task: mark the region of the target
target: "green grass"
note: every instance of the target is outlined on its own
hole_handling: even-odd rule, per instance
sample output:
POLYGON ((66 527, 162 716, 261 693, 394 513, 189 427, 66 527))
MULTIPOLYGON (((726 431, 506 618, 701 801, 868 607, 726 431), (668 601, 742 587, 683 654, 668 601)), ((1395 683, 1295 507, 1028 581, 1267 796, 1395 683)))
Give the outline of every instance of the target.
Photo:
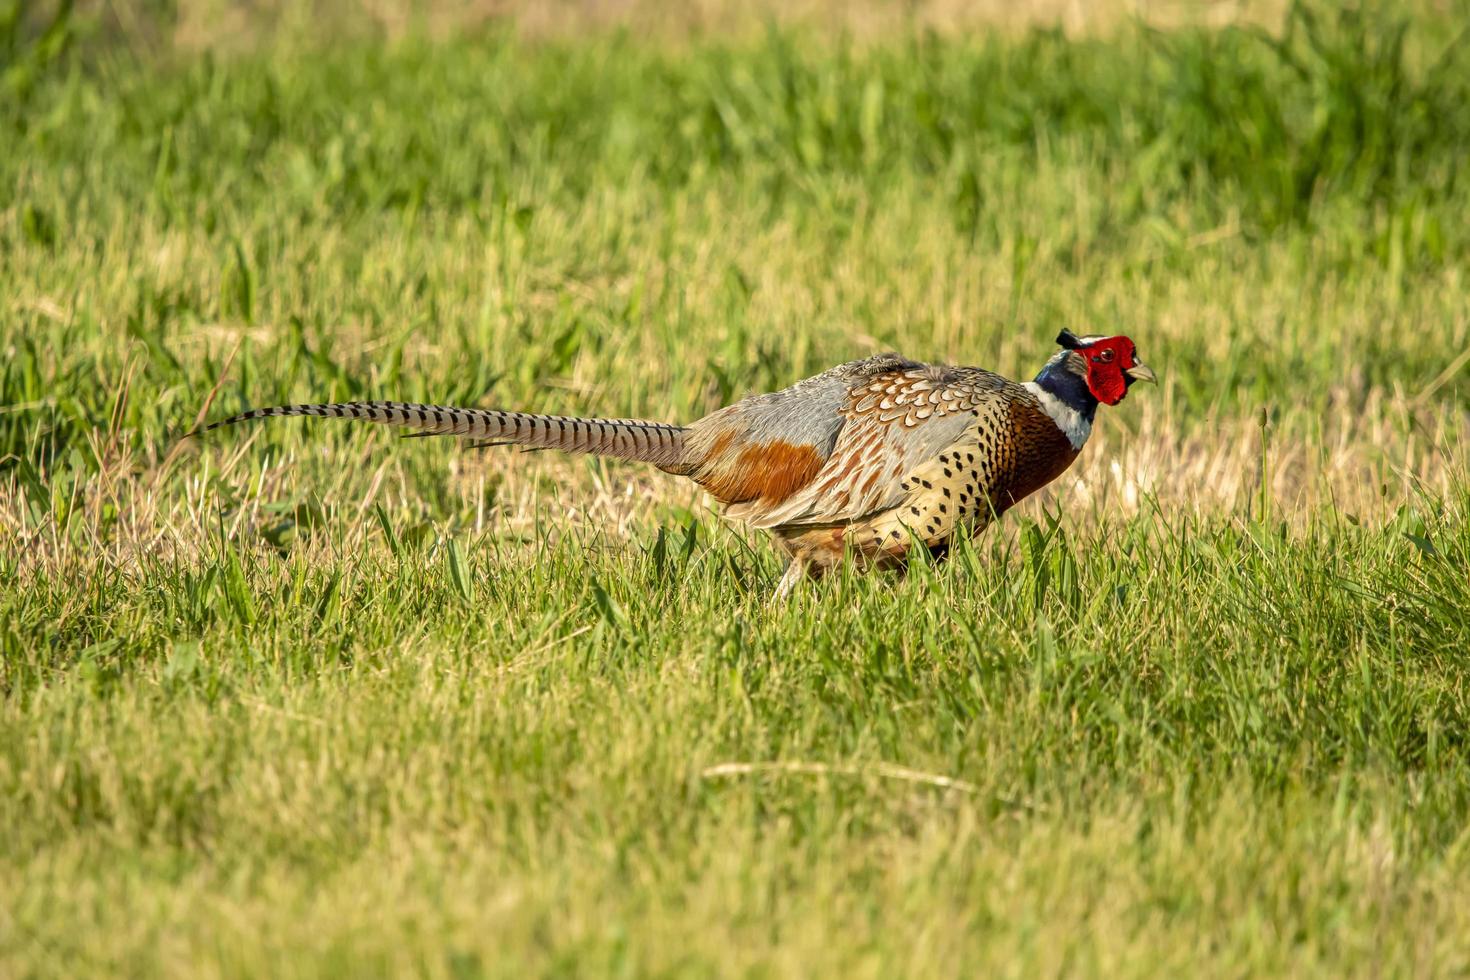
POLYGON ((531 41, 492 27, 430 39, 247 37, 229 57, 114 43, 81 20, 0 19, 0 730, 0 975, 829 975, 1454 974, 1470 970, 1470 459, 1469 73, 1459 17, 1311 7, 1274 30, 1123 27, 1106 35, 907 33, 843 42, 793 26, 677 40, 604 32, 531 41), (786 608, 766 604, 781 568, 765 542, 719 523, 691 488, 634 466, 402 441, 370 428, 286 421, 178 445, 198 416, 280 401, 385 397, 682 420, 878 348, 1029 375, 1061 327, 1128 332, 1164 382, 1112 410, 1070 474, 939 567, 822 582, 786 608))

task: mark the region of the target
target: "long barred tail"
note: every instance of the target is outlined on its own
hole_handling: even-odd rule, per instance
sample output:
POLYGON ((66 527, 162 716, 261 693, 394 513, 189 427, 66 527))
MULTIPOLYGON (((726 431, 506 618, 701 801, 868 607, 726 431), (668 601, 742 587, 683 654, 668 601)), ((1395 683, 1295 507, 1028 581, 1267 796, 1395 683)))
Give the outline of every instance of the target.
POLYGON ((494 443, 575 453, 588 453, 651 463, 677 472, 683 458, 685 429, 681 426, 639 420, 578 418, 385 401, 294 405, 251 410, 201 427, 198 434, 242 422, 276 417, 301 416, 358 420, 413 429, 415 435, 450 435, 484 439, 494 443))

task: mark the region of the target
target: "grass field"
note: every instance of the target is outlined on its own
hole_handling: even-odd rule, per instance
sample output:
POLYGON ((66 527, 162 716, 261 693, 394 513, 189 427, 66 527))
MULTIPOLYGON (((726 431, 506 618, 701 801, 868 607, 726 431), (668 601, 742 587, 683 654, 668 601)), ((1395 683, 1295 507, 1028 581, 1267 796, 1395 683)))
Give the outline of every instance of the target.
POLYGON ((1298 7, 1253 26, 1112 24, 1094 31, 920 25, 837 34, 797 22, 669 35, 600 24, 536 35, 490 21, 317 32, 232 22, 227 53, 179 40, 210 8, 185 2, 129 19, 0 17, 0 976, 587 975, 1453 975, 1470 971, 1470 179, 1470 10, 1298 7), (881 348, 1030 377, 1061 328, 1130 334, 1163 382, 1108 412, 1074 470, 944 564, 901 577, 836 575, 780 609, 766 604, 781 565, 762 539, 721 524, 691 487, 637 466, 405 441, 374 428, 288 421, 177 443, 198 418, 287 401, 378 397, 680 420, 881 348))

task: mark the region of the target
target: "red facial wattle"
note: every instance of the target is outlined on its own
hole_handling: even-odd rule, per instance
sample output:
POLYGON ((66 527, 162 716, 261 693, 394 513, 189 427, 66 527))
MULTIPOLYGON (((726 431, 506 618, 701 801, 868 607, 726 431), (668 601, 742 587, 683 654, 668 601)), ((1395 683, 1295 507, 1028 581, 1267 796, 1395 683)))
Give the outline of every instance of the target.
POLYGON ((1099 402, 1111 406, 1117 405, 1126 394, 1128 380, 1125 372, 1135 365, 1135 345, 1127 337, 1120 336, 1106 338, 1077 349, 1076 353, 1085 359, 1087 370, 1086 380, 1090 391, 1099 402))

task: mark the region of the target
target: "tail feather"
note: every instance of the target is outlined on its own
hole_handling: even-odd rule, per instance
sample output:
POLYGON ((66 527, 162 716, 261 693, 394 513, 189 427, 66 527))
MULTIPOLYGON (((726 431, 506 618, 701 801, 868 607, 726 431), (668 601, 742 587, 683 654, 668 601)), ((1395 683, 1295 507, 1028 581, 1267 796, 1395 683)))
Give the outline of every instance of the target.
POLYGON ((641 420, 581 418, 386 401, 292 405, 252 410, 205 425, 196 432, 202 433, 235 424, 269 418, 299 416, 358 420, 413 429, 413 435, 451 435, 481 439, 497 444, 609 456, 627 460, 649 462, 666 469, 679 470, 684 452, 685 427, 641 420))

